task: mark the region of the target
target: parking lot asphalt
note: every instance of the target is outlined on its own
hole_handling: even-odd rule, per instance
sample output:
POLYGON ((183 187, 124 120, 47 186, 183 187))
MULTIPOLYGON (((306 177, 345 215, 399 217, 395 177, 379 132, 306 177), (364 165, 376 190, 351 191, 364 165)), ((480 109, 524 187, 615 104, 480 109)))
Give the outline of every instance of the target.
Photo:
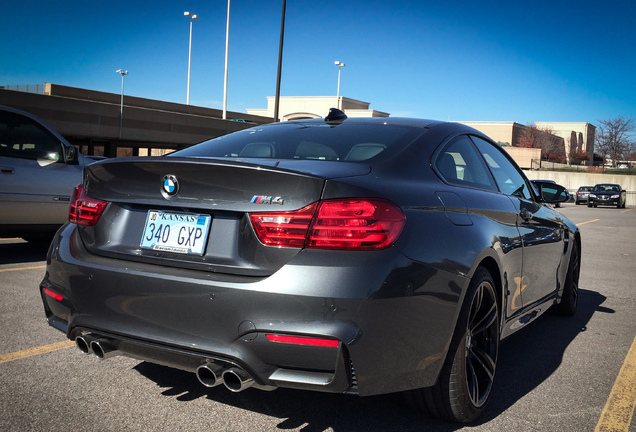
POLYGON ((88 431, 144 431, 169 430, 192 431, 462 431, 636 431, 633 415, 636 398, 636 349, 632 349, 636 334, 635 306, 636 264, 636 209, 592 208, 566 203, 558 210, 579 225, 583 237, 579 309, 573 319, 548 314, 502 343, 493 398, 484 418, 470 426, 454 425, 420 416, 405 406, 400 395, 385 395, 365 398, 281 389, 271 392, 252 389, 236 394, 221 388, 208 389, 200 385, 193 374, 122 357, 102 361, 82 354, 60 332, 47 325, 37 287, 45 271, 46 245, 26 243, 20 240, 0 240, 0 324, 3 330, 0 334, 0 431, 43 431, 73 429, 88 431))

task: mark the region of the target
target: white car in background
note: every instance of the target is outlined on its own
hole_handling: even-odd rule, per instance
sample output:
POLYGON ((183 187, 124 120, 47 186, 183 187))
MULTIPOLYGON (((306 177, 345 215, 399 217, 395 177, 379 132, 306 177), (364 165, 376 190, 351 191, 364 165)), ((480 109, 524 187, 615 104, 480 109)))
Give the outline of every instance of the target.
POLYGON ((0 238, 21 237, 27 240, 43 240, 50 239, 57 229, 67 221, 70 198, 75 186, 82 182, 82 173, 84 166, 94 161, 80 154, 78 150, 56 131, 35 116, 23 111, 0 105, 0 238))

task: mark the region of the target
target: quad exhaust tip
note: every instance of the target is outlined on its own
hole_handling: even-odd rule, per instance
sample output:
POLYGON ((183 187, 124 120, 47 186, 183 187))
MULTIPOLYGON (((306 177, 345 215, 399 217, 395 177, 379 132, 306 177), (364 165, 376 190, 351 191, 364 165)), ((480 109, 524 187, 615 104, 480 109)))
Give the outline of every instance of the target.
POLYGON ((119 351, 114 347, 105 339, 97 339, 90 342, 90 347, 94 355, 100 359, 100 360, 104 360, 119 355, 119 351))
MULTIPOLYGON (((197 367, 195 373, 199 382, 206 387, 211 388, 216 387, 222 384, 232 392, 240 392, 252 387, 255 383, 252 377, 242 369, 236 366, 228 367, 216 363, 208 362, 197 367)), ((80 334, 75 339, 76 346, 83 354, 92 354, 101 360, 107 359, 121 354, 119 350, 108 340, 91 334, 80 334)))
POLYGON ((113 357, 119 355, 120 353, 107 339, 100 339, 90 334, 83 334, 76 337, 75 340, 77 348, 84 354, 92 354, 101 360, 113 357))
POLYGON ((224 371, 222 376, 225 387, 229 390, 233 392, 240 392, 248 388, 253 387, 254 381, 246 372, 238 368, 234 367, 224 371))
POLYGON ((198 381, 206 387, 211 388, 215 387, 224 383, 222 375, 223 373, 223 369, 221 366, 211 363, 207 363, 199 366, 196 370, 196 374, 198 381))
POLYGON ((231 367, 228 369, 218 364, 212 363, 206 363, 196 368, 196 376, 200 383, 209 388, 213 388, 222 384, 229 390, 233 392, 240 392, 254 385, 254 381, 248 373, 237 367, 231 367))
POLYGON ((91 344, 95 339, 95 338, 89 335, 85 334, 86 335, 80 335, 75 338, 76 345, 77 347, 82 353, 87 354, 93 354, 92 347, 91 349, 91 344))

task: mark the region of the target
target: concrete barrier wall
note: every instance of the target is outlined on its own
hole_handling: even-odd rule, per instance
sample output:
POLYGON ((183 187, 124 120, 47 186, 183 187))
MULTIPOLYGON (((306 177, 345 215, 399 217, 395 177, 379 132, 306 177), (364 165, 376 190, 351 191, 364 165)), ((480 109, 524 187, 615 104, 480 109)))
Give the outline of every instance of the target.
POLYGON ((532 180, 538 179, 545 180, 552 180, 568 189, 574 195, 580 186, 593 186, 600 183, 612 183, 621 185, 627 192, 627 205, 636 205, 636 175, 629 175, 607 174, 580 172, 563 172, 551 171, 525 170, 524 171, 528 178, 532 180))

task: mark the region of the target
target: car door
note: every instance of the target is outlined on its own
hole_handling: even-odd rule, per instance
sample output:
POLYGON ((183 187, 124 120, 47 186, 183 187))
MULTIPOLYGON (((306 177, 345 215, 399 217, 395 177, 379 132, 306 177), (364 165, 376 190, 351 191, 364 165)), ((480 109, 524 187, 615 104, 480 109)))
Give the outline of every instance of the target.
POLYGON ((552 294, 557 288, 557 272, 561 256, 564 250, 564 225, 559 213, 548 206, 537 202, 528 182, 519 169, 503 151, 495 145, 474 135, 473 140, 484 157, 496 181, 501 192, 507 195, 517 210, 518 218, 518 228, 521 235, 523 248, 522 277, 518 284, 524 306, 531 305, 552 294))
POLYGON ((0 225, 61 225, 66 221, 70 197, 74 187, 81 182, 84 159, 80 156, 79 160, 67 161, 67 149, 69 144, 34 119, 12 111, 0 110, 0 225))
MULTIPOLYGON (((445 211, 452 223, 458 226, 473 226, 473 235, 466 235, 462 240, 462 247, 469 251, 479 250, 488 243, 496 253, 502 270, 501 275, 507 294, 502 311, 505 320, 514 315, 523 307, 521 291, 515 287, 522 276, 523 249, 517 221, 518 211, 506 195, 501 194, 482 156, 468 135, 460 135, 449 140, 434 156, 433 166, 446 183, 460 187, 437 191, 436 194, 445 207, 454 211, 445 211), (476 244, 472 239, 478 239, 476 244), (460 211, 465 208, 465 213, 460 211)), ((454 247, 454 244, 446 245, 440 243, 439 247, 454 247)))

